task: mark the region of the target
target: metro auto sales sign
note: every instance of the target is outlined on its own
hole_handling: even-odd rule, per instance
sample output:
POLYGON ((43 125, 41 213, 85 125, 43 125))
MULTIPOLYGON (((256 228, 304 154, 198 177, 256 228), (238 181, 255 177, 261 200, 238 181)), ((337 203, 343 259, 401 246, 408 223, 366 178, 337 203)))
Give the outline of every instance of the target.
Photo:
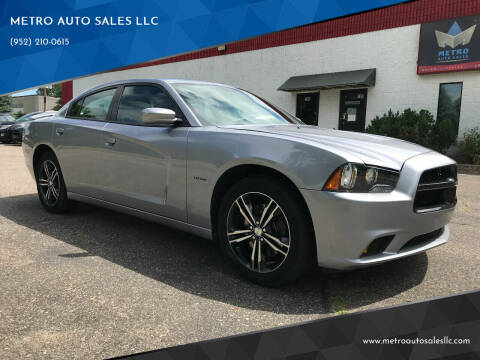
POLYGON ((480 69, 480 15, 446 20, 421 25, 418 65, 417 73, 420 75, 425 74, 457 71, 474 70, 480 69))

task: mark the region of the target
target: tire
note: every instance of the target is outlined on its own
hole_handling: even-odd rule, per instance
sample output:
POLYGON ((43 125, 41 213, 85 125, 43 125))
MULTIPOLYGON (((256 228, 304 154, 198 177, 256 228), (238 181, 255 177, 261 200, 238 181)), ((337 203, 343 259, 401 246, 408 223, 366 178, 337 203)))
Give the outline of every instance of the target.
POLYGON ((58 214, 59 213, 63 213, 69 210, 72 204, 72 203, 68 198, 66 188, 60 166, 56 157, 53 152, 46 152, 40 156, 35 165, 35 170, 38 196, 43 207, 49 212, 58 214))
POLYGON ((222 249, 240 275, 253 282, 263 286, 272 287, 279 287, 296 281, 304 276, 314 268, 316 256, 314 234, 307 210, 299 194, 294 191, 289 184, 269 176, 253 176, 241 180, 232 186, 225 194, 220 204, 217 216, 217 234, 222 249))

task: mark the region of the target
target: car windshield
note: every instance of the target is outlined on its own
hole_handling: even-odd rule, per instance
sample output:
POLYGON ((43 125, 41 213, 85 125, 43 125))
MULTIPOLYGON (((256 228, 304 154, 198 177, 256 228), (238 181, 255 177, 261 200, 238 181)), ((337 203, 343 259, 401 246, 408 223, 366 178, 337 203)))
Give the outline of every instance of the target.
POLYGON ((234 125, 264 125, 287 124, 291 123, 298 124, 302 123, 300 120, 254 95, 242 90, 221 85, 207 84, 175 83, 172 85, 203 125, 223 126, 234 125))
POLYGON ((10 122, 14 122, 16 120, 9 114, 0 114, 0 123, 10 122))
POLYGON ((25 115, 24 115, 19 118, 14 122, 19 123, 26 121, 30 119, 35 115, 39 113, 30 113, 25 115))

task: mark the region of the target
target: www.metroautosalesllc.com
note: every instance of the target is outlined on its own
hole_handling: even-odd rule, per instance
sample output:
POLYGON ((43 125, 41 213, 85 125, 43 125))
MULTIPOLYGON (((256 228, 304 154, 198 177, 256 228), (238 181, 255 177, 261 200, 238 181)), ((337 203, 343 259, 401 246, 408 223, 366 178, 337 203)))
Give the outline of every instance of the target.
POLYGON ((374 345, 424 345, 466 345, 471 344, 471 339, 467 338, 451 338, 448 336, 438 337, 434 336, 430 338, 402 338, 394 337, 396 338, 378 339, 363 339, 362 344, 367 345, 371 344, 374 345))

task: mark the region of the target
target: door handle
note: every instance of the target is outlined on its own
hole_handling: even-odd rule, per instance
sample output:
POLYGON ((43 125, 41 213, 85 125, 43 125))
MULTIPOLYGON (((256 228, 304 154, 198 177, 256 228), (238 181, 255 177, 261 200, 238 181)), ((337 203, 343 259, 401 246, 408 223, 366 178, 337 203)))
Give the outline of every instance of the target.
POLYGON ((105 140, 105 145, 108 146, 112 146, 116 144, 117 139, 113 137, 106 137, 105 140))
POLYGON ((56 128, 56 135, 59 136, 63 135, 64 133, 64 129, 62 128, 56 128))

